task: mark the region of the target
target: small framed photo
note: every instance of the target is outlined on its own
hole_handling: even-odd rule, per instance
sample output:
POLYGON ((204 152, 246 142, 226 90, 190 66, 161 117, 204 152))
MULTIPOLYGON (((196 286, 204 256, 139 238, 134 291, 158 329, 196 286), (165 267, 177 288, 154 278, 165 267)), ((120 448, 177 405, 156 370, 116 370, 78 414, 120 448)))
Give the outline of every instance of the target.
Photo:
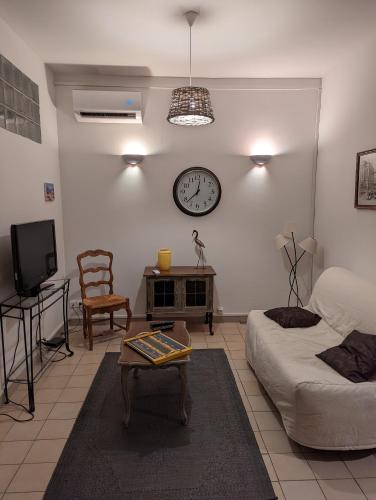
POLYGON ((356 179, 355 186, 355 208, 376 210, 376 149, 369 150, 357 153, 356 179))
POLYGON ((55 200, 54 185, 53 183, 44 183, 44 193, 45 201, 53 201, 55 200))

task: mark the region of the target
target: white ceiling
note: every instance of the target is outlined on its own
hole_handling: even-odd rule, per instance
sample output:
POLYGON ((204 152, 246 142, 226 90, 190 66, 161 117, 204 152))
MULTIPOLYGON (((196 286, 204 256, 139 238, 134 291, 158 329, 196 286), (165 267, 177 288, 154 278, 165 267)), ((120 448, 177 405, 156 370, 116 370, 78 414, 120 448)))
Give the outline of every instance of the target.
POLYGON ((84 64, 136 67, 138 74, 161 76, 185 76, 188 71, 188 30, 182 12, 194 8, 201 13, 193 28, 193 75, 204 77, 318 77, 324 75, 341 55, 374 31, 376 15, 376 0, 132 0, 0 0, 0 15, 47 63, 84 64))

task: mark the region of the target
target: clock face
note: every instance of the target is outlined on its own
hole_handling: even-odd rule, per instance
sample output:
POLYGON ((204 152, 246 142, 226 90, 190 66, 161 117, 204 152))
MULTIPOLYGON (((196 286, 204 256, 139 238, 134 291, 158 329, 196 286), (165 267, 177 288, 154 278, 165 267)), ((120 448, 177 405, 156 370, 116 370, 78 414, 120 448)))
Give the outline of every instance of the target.
POLYGON ((214 173, 207 169, 202 167, 191 167, 180 174, 175 181, 173 189, 174 200, 179 209, 185 213, 192 216, 202 216, 207 214, 214 210, 220 201, 221 195, 221 185, 214 173))

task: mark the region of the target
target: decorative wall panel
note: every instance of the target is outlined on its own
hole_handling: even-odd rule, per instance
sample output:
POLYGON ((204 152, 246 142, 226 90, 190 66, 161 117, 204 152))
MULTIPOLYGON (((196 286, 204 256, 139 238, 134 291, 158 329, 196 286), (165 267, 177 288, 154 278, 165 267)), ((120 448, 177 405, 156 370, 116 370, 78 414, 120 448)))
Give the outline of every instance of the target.
POLYGON ((40 112, 39 107, 39 92, 38 85, 35 83, 2 55, 0 55, 0 127, 28 138, 41 144, 40 112))

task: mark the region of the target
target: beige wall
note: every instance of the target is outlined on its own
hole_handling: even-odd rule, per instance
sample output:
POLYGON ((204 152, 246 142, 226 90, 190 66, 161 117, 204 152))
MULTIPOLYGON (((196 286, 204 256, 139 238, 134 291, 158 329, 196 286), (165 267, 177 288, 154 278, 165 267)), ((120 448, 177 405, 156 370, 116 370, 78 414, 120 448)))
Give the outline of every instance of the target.
MULTIPOLYGON (((129 295, 135 312, 144 313, 144 287, 142 277, 144 266, 154 264, 157 248, 170 247, 173 252, 173 264, 190 266, 196 262, 191 235, 195 227, 206 246, 207 261, 217 272, 215 293, 217 305, 223 306, 225 314, 244 314, 252 308, 265 308, 286 303, 288 293, 287 270, 281 254, 274 248, 274 238, 287 220, 295 220, 299 226, 299 238, 312 234, 312 176, 315 163, 317 111, 320 97, 320 80, 287 80, 199 81, 210 88, 216 121, 213 125, 199 128, 176 127, 166 123, 171 87, 180 82, 157 79, 130 80, 111 79, 112 88, 144 86, 145 110, 143 125, 80 124, 75 121, 72 110, 72 88, 78 88, 71 74, 65 80, 60 76, 56 91, 62 180, 65 242, 67 274, 77 276, 75 257, 81 250, 103 247, 115 252, 116 291, 129 295), (199 218, 190 217, 177 210, 172 197, 172 187, 177 174, 192 165, 200 165, 213 170, 220 180, 223 191, 221 203, 210 215, 199 218), (260 153, 270 148, 276 156, 266 169, 253 168, 248 156, 255 149, 260 153), (142 149, 149 155, 140 169, 126 168, 120 156, 124 151, 136 153, 142 149)), ((309 259, 302 268, 304 281, 309 282, 309 259)))
POLYGON ((343 266, 376 282, 375 250, 376 246, 376 212, 372 210, 360 210, 354 208, 356 152, 376 148, 376 115, 375 111, 376 93, 376 40, 372 39, 365 45, 356 49, 339 62, 323 80, 322 104, 320 126, 317 186, 316 234, 322 248, 322 256, 318 261, 318 272, 325 268, 335 265, 343 266))
MULTIPOLYGON (((46 75, 43 63, 35 53, 0 19, 0 52, 39 85, 42 135, 42 145, 0 128, 0 295, 3 299, 13 288, 13 279, 10 240, 10 224, 52 218, 56 220, 59 275, 63 276, 65 271, 60 183, 56 111, 48 92, 46 75), (43 182, 54 182, 56 201, 49 203, 44 202, 43 182)), ((51 309, 44 317, 44 335, 48 337, 61 323, 61 313, 51 309)), ((5 324, 7 332, 6 338, 9 349, 14 343, 17 337, 14 320, 6 320, 5 324)))

